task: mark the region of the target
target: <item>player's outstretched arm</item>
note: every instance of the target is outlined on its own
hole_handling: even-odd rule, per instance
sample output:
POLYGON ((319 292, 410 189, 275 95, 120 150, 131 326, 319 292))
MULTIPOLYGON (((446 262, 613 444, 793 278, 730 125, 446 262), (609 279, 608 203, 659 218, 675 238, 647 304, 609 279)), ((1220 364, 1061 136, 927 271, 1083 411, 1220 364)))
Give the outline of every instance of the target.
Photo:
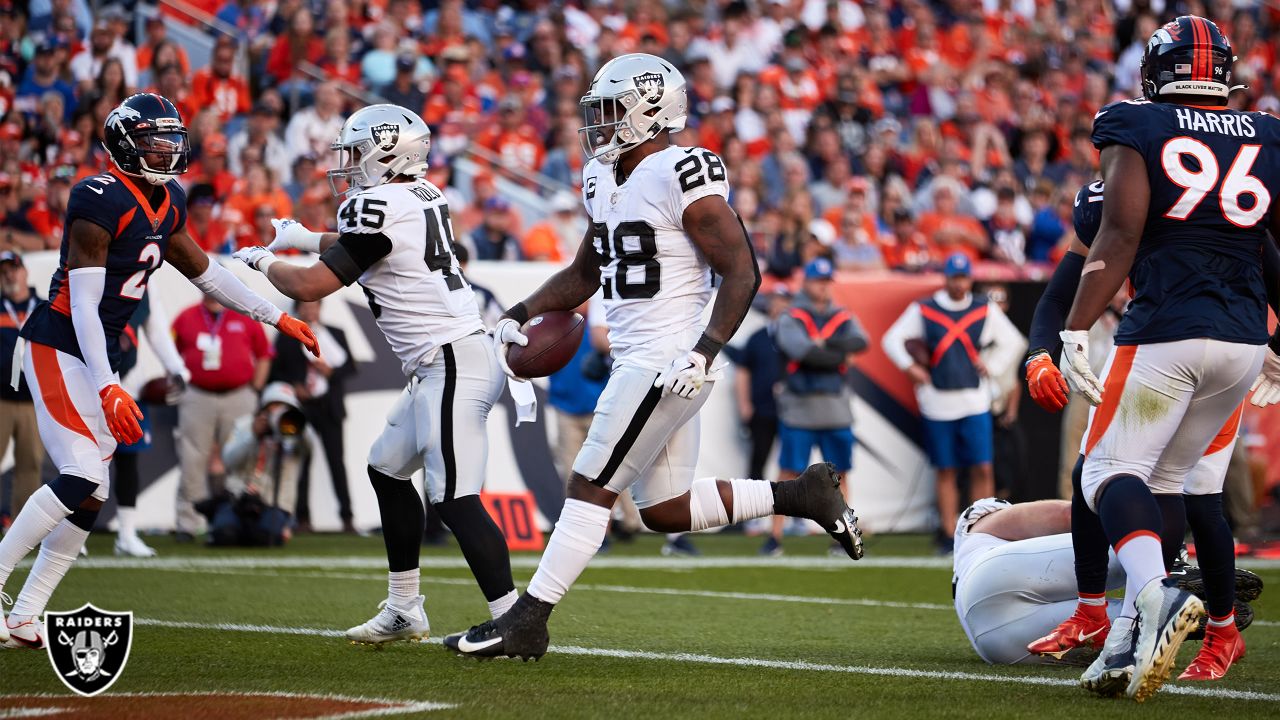
POLYGON ((510 318, 522 325, 531 317, 547 312, 561 310, 574 310, 590 299, 600 287, 600 264, 592 243, 591 229, 588 227, 576 255, 568 266, 555 273, 523 301, 510 308, 503 314, 503 318, 510 318))
POLYGON ((120 443, 134 443, 142 437, 140 422, 142 414, 133 399, 122 389, 109 361, 106 338, 99 311, 105 289, 108 248, 113 236, 104 228, 89 220, 78 218, 72 221, 67 251, 68 287, 71 320, 82 356, 98 391, 111 435, 120 443))
POLYGON ((741 221, 722 196, 708 195, 690 204, 683 213, 683 226, 687 235, 703 255, 711 267, 722 279, 707 326, 695 349, 706 357, 708 368, 722 346, 733 337, 750 308, 753 299, 761 283, 761 277, 750 239, 741 221))
POLYGON ((184 230, 179 230, 171 236, 165 259, 202 291, 216 298, 220 303, 257 321, 273 325, 280 331, 296 339, 314 355, 319 357, 318 341, 306 324, 293 318, 246 286, 229 271, 209 258, 184 230))
POLYGON ((970 532, 984 533, 1009 541, 1016 541, 1070 532, 1070 502, 1062 500, 1046 500, 1016 504, 981 518, 970 527, 970 532))

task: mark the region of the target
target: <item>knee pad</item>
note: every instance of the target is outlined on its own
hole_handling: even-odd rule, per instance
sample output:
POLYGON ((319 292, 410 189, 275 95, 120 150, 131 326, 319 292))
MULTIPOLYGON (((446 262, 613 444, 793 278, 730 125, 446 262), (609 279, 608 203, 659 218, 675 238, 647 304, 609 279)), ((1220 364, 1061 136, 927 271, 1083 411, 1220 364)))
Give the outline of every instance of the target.
MULTIPOLYGON (((97 497, 99 491, 102 486, 100 482, 75 475, 61 474, 48 485, 55 496, 68 510, 75 511, 83 502, 91 497, 97 497)), ((97 499, 105 499, 105 492, 102 497, 97 499)))
POLYGON ((690 487, 689 496, 690 530, 694 531, 723 526, 729 524, 729 517, 723 505, 715 478, 701 478, 693 481, 690 487))

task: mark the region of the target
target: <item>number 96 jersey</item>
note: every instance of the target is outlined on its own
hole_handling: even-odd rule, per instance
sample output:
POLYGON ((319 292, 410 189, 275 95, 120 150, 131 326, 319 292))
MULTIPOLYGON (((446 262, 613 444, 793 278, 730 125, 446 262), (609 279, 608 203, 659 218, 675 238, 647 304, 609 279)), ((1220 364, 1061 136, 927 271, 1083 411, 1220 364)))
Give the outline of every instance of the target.
POLYGON ((1145 159, 1150 187, 1149 208, 1142 239, 1129 276, 1136 295, 1117 331, 1116 345, 1160 343, 1195 338, 1207 338, 1236 343, 1261 344, 1268 340, 1266 294, 1261 271, 1261 253, 1273 207, 1272 188, 1280 187, 1280 120, 1266 114, 1132 99, 1106 106, 1095 116, 1092 140, 1099 149, 1118 144, 1134 149, 1145 159))
POLYGON ((729 187, 723 162, 713 153, 704 149, 673 146, 645 157, 621 186, 616 183, 613 167, 593 160, 583 168, 583 200, 591 222, 590 240, 601 267, 601 290, 615 366, 634 365, 662 371, 677 356, 692 349, 703 329, 703 312, 711 296, 712 270, 683 229, 683 213, 691 203, 713 194, 727 199, 729 187))
POLYGON ((406 375, 413 374, 418 366, 430 363, 441 346, 484 330, 471 286, 462 277, 453 249, 453 234, 447 202, 439 189, 422 179, 411 183, 388 183, 358 192, 344 201, 338 211, 339 240, 320 257, 346 286, 358 281, 364 291, 376 321, 400 361, 406 375))

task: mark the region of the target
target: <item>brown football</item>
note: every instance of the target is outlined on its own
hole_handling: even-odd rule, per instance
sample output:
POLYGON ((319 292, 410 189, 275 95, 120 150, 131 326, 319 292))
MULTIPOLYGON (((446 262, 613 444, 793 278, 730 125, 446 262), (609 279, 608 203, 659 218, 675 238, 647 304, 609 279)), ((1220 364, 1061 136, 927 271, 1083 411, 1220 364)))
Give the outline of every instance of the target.
POLYGON ((904 344, 905 348, 914 361, 928 369, 932 366, 930 353, 924 341, 917 338, 907 340, 904 344))
POLYGON ((524 378, 532 378, 549 376, 567 365, 577 352, 585 330, 584 318, 573 311, 552 311, 532 318, 521 328, 521 332, 527 336, 529 341, 526 346, 512 344, 508 346, 507 357, 508 365, 515 374, 524 378))

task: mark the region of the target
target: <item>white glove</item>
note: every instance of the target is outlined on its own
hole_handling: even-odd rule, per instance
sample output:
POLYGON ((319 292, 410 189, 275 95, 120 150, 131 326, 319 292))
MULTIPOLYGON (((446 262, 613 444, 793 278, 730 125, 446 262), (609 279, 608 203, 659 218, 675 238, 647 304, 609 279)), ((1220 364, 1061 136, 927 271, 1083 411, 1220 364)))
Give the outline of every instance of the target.
POLYGON ((1280 402, 1280 357, 1269 349, 1266 353, 1261 372, 1251 386, 1252 395, 1249 401, 1259 408, 1280 402))
POLYGON ((260 246, 251 246, 238 250, 232 254, 233 258, 240 260, 250 267, 265 274, 269 266, 278 260, 269 250, 260 246))
POLYGON ((494 345, 497 359, 502 370, 508 377, 518 380, 524 380, 513 373, 507 362, 506 355, 509 344, 514 343, 521 346, 525 346, 529 343, 527 336, 520 332, 520 324, 512 318, 504 317, 498 322, 493 331, 494 345))
POLYGON ((694 398, 701 390, 707 378, 706 371, 707 360, 701 352, 691 351, 684 356, 676 359, 668 370, 657 378, 654 383, 654 387, 665 387, 667 391, 686 399, 694 398))
POLYGON ((273 252, 288 249, 295 249, 308 252, 320 253, 320 244, 323 234, 314 232, 309 230, 296 221, 288 218, 274 218, 271 222, 276 232, 274 239, 266 248, 273 252))
POLYGON ((1103 385, 1094 374, 1089 363, 1089 331, 1069 331, 1065 330, 1060 332, 1060 337, 1063 342, 1063 348, 1060 368, 1072 388, 1083 395, 1090 404, 1096 406, 1100 404, 1102 399, 1103 385))

